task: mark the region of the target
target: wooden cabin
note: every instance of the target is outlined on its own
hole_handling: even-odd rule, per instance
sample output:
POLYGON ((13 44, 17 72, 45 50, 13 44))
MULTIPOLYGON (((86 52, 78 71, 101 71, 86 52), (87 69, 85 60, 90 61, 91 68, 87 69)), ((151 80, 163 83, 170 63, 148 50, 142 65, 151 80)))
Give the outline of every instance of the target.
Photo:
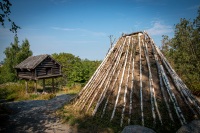
POLYGON ((21 79, 30 80, 34 80, 35 82, 40 79, 43 79, 43 88, 45 88, 45 79, 50 78, 52 78, 52 85, 54 89, 54 78, 62 76, 61 71, 61 65, 49 55, 45 54, 46 55, 31 56, 26 59, 16 66, 15 67, 15 68, 17 72, 17 76, 21 79))

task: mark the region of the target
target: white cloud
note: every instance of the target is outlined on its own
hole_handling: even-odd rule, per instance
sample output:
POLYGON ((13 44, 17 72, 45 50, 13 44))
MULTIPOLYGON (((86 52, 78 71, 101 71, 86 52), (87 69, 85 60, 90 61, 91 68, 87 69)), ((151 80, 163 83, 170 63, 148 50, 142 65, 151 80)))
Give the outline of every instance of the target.
POLYGON ((65 31, 75 31, 80 32, 91 35, 96 36, 106 36, 106 33, 102 32, 98 32, 92 31, 86 29, 76 28, 65 28, 55 27, 51 27, 51 29, 65 31))
POLYGON ((172 33, 173 31, 172 26, 163 24, 159 21, 155 21, 154 23, 153 21, 153 27, 146 30, 149 34, 154 35, 161 35, 169 33, 172 33))
POLYGON ((78 28, 73 29, 71 28, 65 28, 55 27, 51 27, 52 29, 57 30, 69 31, 82 30, 78 28))

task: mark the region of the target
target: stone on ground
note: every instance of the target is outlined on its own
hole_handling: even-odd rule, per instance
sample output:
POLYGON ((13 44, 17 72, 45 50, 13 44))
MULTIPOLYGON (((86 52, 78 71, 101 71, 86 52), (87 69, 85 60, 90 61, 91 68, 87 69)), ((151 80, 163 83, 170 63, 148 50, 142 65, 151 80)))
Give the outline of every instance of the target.
POLYGON ((131 126, 127 126, 123 129, 122 133, 156 133, 156 132, 149 128, 143 126, 135 125, 129 125, 131 126))
POLYGON ((193 121, 188 124, 182 126, 177 132, 178 133, 200 133, 200 120, 195 120, 193 121))

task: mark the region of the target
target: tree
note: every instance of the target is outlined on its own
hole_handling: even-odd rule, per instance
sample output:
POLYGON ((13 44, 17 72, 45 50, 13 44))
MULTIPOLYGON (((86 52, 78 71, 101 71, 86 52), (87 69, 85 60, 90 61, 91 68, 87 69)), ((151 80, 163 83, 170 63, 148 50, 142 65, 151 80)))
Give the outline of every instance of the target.
POLYGON ((74 70, 77 66, 78 62, 80 62, 81 59, 79 57, 75 57, 75 56, 69 53, 61 53, 57 54, 56 53, 52 54, 52 57, 60 63, 61 63, 62 67, 62 72, 63 76, 60 80, 59 78, 59 84, 64 85, 64 86, 68 84, 70 86, 75 82, 75 78, 73 77, 76 77, 76 73, 75 75, 74 70))
POLYGON ((19 45, 18 37, 15 37, 14 39, 14 43, 12 43, 11 42, 10 47, 7 47, 4 52, 6 56, 5 60, 4 58, 4 63, 2 69, 1 67, 0 76, 0 83, 11 82, 16 81, 17 79, 16 71, 15 71, 14 67, 21 62, 27 58, 32 55, 32 51, 30 49, 30 45, 27 39, 24 39, 26 40, 22 42, 22 45, 19 45))
POLYGON ((190 89, 195 93, 197 93, 200 95, 200 44, 200 30, 198 26, 198 24, 200 21, 200 8, 199 8, 197 17, 192 23, 190 20, 184 19, 180 19, 180 23, 176 24, 175 26, 174 37, 170 40, 167 36, 163 36, 163 45, 161 48, 162 51, 170 62, 172 63, 174 67, 177 72, 185 82, 190 89))
POLYGON ((73 55, 69 53, 61 53, 57 54, 55 53, 51 55, 53 56, 52 57, 60 63, 61 63, 62 67, 62 72, 63 76, 62 78, 58 78, 57 81, 60 84, 64 86, 66 86, 66 85, 70 87, 77 83, 80 84, 84 85, 87 82, 94 72, 99 65, 100 63, 100 61, 92 61, 85 59, 86 60, 81 60, 80 58, 73 55))
POLYGON ((2 0, 0 3, 0 22, 3 27, 5 27, 5 21, 7 21, 12 24, 11 25, 10 31, 16 34, 18 29, 20 29, 20 27, 15 24, 16 23, 12 21, 10 17, 9 17, 11 12, 10 9, 10 8, 12 5, 9 0, 2 0))

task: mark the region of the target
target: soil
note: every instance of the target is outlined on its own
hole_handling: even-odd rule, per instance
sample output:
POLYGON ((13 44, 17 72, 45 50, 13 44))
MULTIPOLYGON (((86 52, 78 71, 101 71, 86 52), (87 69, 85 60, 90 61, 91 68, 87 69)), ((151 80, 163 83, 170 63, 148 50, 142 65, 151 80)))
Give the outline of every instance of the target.
POLYGON ((37 133, 41 132, 54 133, 68 133, 73 132, 73 130, 70 126, 65 123, 62 123, 61 119, 59 118, 55 115, 55 111, 62 107, 62 106, 70 101, 74 96, 75 95, 61 95, 49 100, 30 100, 26 101, 12 102, 4 103, 2 107, 6 108, 6 112, 0 115, 3 117, 0 117, 1 121, 0 128, 0 132, 13 133, 19 132, 22 133, 27 133, 32 132, 37 133))

